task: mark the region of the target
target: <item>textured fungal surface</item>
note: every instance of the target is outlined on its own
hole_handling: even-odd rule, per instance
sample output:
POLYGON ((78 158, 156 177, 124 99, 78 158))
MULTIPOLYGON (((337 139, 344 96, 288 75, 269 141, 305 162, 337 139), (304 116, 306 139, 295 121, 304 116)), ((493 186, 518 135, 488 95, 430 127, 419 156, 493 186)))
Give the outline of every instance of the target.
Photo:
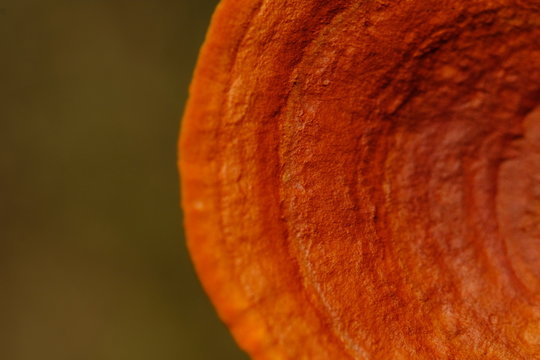
POLYGON ((456 359, 540 359, 540 2, 536 0, 224 0, 217 10, 195 73, 183 125, 180 146, 183 204, 190 251, 200 277, 218 311, 240 345, 255 359, 456 359))

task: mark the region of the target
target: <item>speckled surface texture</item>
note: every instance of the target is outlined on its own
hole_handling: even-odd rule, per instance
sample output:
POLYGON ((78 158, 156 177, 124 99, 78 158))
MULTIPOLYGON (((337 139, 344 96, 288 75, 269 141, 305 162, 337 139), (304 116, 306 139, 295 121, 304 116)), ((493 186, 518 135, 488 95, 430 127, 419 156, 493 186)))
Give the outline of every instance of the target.
POLYGON ((255 359, 468 359, 540 359, 540 3, 536 1, 406 1, 224 0, 217 10, 193 80, 180 143, 183 200, 190 250, 203 284, 237 341, 255 359))

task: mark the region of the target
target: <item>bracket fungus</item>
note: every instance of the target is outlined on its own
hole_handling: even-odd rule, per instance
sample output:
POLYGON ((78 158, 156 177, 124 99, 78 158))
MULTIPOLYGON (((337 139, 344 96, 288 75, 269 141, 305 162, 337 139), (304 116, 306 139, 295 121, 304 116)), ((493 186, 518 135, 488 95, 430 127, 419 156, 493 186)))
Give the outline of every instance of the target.
POLYGON ((180 144, 180 167, 188 246, 203 285, 240 346, 255 359, 389 359, 521 360, 540 359, 540 2, 536 0, 223 0, 216 12, 198 62, 183 123, 180 144))

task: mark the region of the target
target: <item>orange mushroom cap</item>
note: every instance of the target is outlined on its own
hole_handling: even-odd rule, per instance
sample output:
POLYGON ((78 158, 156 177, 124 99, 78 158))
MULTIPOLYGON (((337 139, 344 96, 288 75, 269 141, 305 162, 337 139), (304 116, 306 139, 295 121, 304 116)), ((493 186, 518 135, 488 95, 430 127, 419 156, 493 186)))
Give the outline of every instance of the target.
POLYGON ((540 2, 533 0, 332 0, 224 0, 217 9, 197 66, 182 127, 180 147, 183 205, 189 248, 198 273, 221 318, 228 325, 239 344, 255 359, 371 359, 375 360, 432 359, 540 359, 540 2))

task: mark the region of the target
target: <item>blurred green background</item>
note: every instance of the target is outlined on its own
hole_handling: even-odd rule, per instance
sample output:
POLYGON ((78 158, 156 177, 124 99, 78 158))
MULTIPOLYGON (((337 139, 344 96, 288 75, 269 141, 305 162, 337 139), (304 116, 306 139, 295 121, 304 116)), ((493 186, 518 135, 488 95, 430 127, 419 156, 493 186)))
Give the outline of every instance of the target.
POLYGON ((176 170, 176 146, 179 123, 197 54, 217 0, 0 0, 0 271, 0 360, 193 359, 246 359, 217 317, 196 278, 184 244, 181 215, 178 205, 178 176, 176 170))

